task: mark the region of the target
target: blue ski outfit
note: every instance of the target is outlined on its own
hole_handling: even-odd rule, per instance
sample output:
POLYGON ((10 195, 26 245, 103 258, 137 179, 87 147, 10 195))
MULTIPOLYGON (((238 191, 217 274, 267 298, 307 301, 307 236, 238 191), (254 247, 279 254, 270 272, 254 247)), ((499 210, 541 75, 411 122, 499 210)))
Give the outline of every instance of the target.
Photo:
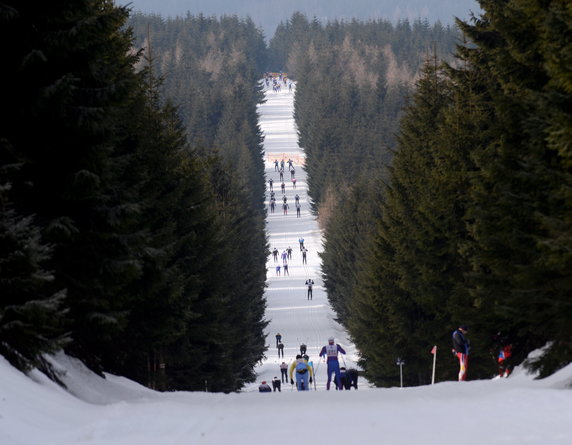
POLYGON ((334 339, 330 337, 328 345, 324 346, 319 354, 320 358, 327 355, 327 372, 328 376, 327 385, 327 390, 329 390, 332 377, 332 374, 335 374, 335 381, 338 385, 338 389, 342 389, 341 385, 340 368, 338 358, 338 353, 346 354, 345 350, 339 345, 334 343, 334 339))
POLYGON ((289 374, 292 383, 293 381, 293 375, 294 369, 296 372, 296 382, 297 390, 300 391, 304 390, 309 391, 309 379, 313 377, 313 372, 312 368, 308 363, 308 362, 299 356, 297 356, 296 360, 290 365, 289 374))

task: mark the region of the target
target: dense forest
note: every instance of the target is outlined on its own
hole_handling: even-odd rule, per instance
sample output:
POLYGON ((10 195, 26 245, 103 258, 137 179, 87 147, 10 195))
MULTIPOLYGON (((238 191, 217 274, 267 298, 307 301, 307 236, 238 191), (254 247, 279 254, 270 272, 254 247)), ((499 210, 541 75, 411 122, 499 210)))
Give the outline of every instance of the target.
MULTIPOLYGON (((572 11, 560 1, 479 1, 485 14, 468 22, 458 22, 467 44, 459 45, 454 61, 442 61, 437 52, 427 58, 401 118, 389 168, 369 168, 386 160, 357 156, 354 167, 352 153, 362 153, 362 139, 349 137, 360 145, 343 144, 345 135, 358 134, 364 125, 360 106, 352 106, 321 116, 305 131, 309 121, 302 105, 309 101, 328 103, 331 92, 299 86, 297 116, 303 146, 307 149, 318 213, 326 200, 333 198, 327 209, 323 272, 331 303, 361 353, 361 362, 368 378, 377 385, 389 385, 394 381, 396 357, 407 362, 406 385, 430 383, 431 349, 435 345, 450 358, 451 334, 460 324, 470 325, 471 352, 469 378, 486 378, 495 374, 499 346, 510 344, 513 348, 512 363, 520 363, 531 351, 544 346, 543 354, 528 363, 544 377, 572 361, 571 238, 570 186, 572 182, 570 157, 572 94, 571 72, 566 63, 571 57, 572 11), (323 188, 329 177, 332 193, 323 188), (343 176, 347 166, 353 176, 343 176), (326 157, 323 170, 316 169, 326 157)), ((335 79, 334 86, 340 108, 349 100, 359 103, 358 87, 335 79)), ((452 357, 437 369, 437 380, 455 379, 458 367, 452 357)), ((370 120, 387 121, 383 107, 370 120)), ((379 88, 371 90, 371 96, 379 96, 379 88)))
MULTIPOLYGON (((361 366, 370 381, 380 386, 393 384, 397 356, 407 362, 406 385, 426 384, 430 379, 430 350, 450 351, 451 333, 460 324, 469 324, 472 347, 469 379, 492 377, 499 338, 513 345, 515 364, 539 346, 546 349, 533 364, 544 377, 572 360, 570 160, 572 81, 570 72, 572 12, 562 1, 480 0, 483 15, 453 27, 419 21, 332 21, 324 23, 297 13, 279 25, 269 44, 250 18, 191 16, 171 19, 132 13, 108 0, 81 0, 50 5, 4 2, 0 8, 5 63, 0 74, 3 102, 0 138, 0 353, 21 370, 38 367, 57 379, 44 354, 63 349, 99 372, 114 372, 160 390, 205 390, 234 392, 255 379, 254 368, 265 352, 265 284, 268 249, 264 226, 264 159, 256 106, 264 100, 259 80, 265 71, 285 71, 297 81, 295 116, 306 161, 312 207, 324 230, 323 275, 330 303, 361 353, 361 366)), ((437 380, 454 379, 458 368, 453 359, 438 368, 437 380)))
MULTIPOLYGON (((215 75, 210 64, 191 57, 184 62, 197 65, 193 79, 172 79, 157 69, 164 58, 136 50, 134 33, 127 25, 129 11, 107 0, 84 0, 51 4, 4 2, 0 7, 4 56, 1 78, 3 103, 0 147, 0 352, 22 370, 35 366, 52 372, 43 354, 63 348, 98 372, 106 371, 130 377, 153 388, 222 391, 234 391, 256 378, 253 369, 265 352, 264 288, 267 244, 264 232, 264 187, 261 136, 257 126, 256 105, 262 99, 254 81, 257 61, 251 44, 227 48, 228 40, 210 40, 207 35, 220 36, 220 27, 230 25, 213 19, 186 23, 195 51, 228 53, 238 65, 224 65, 226 90, 210 82, 215 75), (162 81, 187 82, 205 98, 192 115, 172 104, 162 93, 162 81), (237 168, 246 174, 233 175, 237 168)), ((260 41, 260 33, 246 22, 233 21, 234 31, 249 41, 260 41)))

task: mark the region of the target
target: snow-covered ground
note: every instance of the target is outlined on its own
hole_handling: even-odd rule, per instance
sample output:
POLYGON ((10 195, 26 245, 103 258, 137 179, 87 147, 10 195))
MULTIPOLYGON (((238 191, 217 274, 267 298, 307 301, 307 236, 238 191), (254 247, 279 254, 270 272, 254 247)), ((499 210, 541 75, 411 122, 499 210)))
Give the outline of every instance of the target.
MULTIPOLYGON (((294 442, 340 444, 417 444, 456 445, 509 444, 572 445, 572 364, 546 380, 537 381, 518 367, 509 379, 462 382, 440 382, 429 387, 376 389, 361 384, 358 391, 324 391, 325 367, 322 363, 317 369, 318 391, 295 392, 286 384, 280 392, 262 394, 254 391, 260 382, 279 375, 274 335, 280 331, 286 347, 284 360, 288 362, 296 355, 300 342, 305 342, 317 366, 317 352, 331 334, 348 350, 347 365, 353 364, 356 352, 334 320, 321 286, 318 252, 321 247, 320 231, 307 211, 305 173, 295 164, 298 192, 302 199, 302 216, 298 219, 293 204, 285 217, 280 209, 268 218, 270 245, 282 250, 289 245, 293 248, 289 277, 276 277, 274 261, 270 257, 268 277, 268 358, 259 366, 259 380, 241 393, 227 395, 195 392, 157 393, 121 377, 110 375, 103 379, 86 370, 80 363, 61 354, 52 358, 56 367, 65 371, 66 391, 36 371, 28 377, 13 368, 0 356, 0 445, 242 445, 258 443, 289 444, 294 442), (304 237, 308 251, 308 265, 302 264, 298 243, 299 236, 304 237), (316 281, 313 300, 307 301, 304 283, 307 277, 316 281)), ((292 94, 286 90, 279 93, 268 92, 268 102, 261 107, 261 125, 266 135, 265 147, 269 158, 267 176, 278 177, 270 162, 283 153, 301 162, 292 117, 292 94)), ((293 203, 292 183, 286 180, 288 202, 293 203)), ((396 386, 399 382, 399 369, 396 365, 396 386)), ((282 197, 278 182, 277 201, 282 197)))

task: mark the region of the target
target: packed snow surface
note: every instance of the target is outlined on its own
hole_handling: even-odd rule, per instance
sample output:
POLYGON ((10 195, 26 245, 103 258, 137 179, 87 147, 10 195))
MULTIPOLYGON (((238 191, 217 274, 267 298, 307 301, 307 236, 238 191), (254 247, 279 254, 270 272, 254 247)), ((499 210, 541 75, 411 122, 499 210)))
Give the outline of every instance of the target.
MULTIPOLYGON (((296 442, 338 444, 532 444, 572 444, 572 364, 544 380, 535 380, 520 367, 507 379, 461 382, 439 382, 434 385, 414 388, 399 388, 399 369, 396 365, 396 388, 375 389, 360 380, 358 391, 325 391, 325 365, 316 356, 331 335, 348 351, 341 365, 355 366, 356 355, 343 330, 335 321, 322 288, 318 253, 321 249, 321 235, 316 222, 309 212, 302 152, 297 145, 293 118, 293 92, 284 87, 281 92, 267 91, 267 103, 260 106, 261 127, 264 132, 267 161, 267 180, 274 177, 277 205, 275 213, 268 216, 267 227, 271 249, 277 247, 280 253, 290 245, 294 251, 288 262, 290 276, 276 275, 273 257, 268 260, 267 317, 269 321, 267 358, 258 366, 259 379, 239 394, 219 394, 196 392, 157 393, 122 377, 107 375, 105 379, 91 373, 81 363, 62 354, 52 357, 53 365, 64 372, 65 390, 35 370, 28 377, 16 370, 0 356, 0 445, 57 445, 80 444, 103 445, 240 445, 264 443, 279 445, 296 442), (282 385, 281 392, 258 393, 260 381, 280 377, 278 366, 283 361, 290 363, 304 342, 317 373, 317 390, 298 392, 287 383, 282 385), (280 185, 272 162, 283 157, 293 159, 297 183, 295 192, 287 167, 284 173, 289 208, 287 216, 283 214, 280 185), (280 331, 286 357, 278 359, 275 336, 280 331), (309 277, 314 279, 313 299, 308 301, 305 282, 309 277), (298 241, 301 236, 307 249, 307 264, 303 263, 298 241), (301 214, 297 219, 293 196, 300 194, 301 214)), ((437 363, 448 358, 438 357, 437 363)))

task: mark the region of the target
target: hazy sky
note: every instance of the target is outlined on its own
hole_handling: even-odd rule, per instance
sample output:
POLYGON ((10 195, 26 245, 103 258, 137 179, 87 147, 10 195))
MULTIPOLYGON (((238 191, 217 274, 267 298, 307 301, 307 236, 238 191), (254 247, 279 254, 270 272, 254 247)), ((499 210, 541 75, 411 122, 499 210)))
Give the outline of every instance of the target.
POLYGON ((130 4, 134 10, 145 12, 159 13, 165 16, 182 16, 189 12, 194 15, 201 13, 208 15, 236 14, 241 17, 250 16, 259 27, 263 28, 267 38, 272 37, 277 25, 282 21, 286 20, 296 11, 302 12, 311 18, 315 16, 322 22, 335 19, 348 19, 354 17, 359 19, 378 18, 384 18, 394 21, 406 18, 412 20, 419 18, 426 18, 432 23, 438 20, 445 24, 452 24, 455 16, 464 19, 469 18, 471 12, 480 12, 477 0, 289 0, 128 0, 115 0, 120 5, 130 4))

